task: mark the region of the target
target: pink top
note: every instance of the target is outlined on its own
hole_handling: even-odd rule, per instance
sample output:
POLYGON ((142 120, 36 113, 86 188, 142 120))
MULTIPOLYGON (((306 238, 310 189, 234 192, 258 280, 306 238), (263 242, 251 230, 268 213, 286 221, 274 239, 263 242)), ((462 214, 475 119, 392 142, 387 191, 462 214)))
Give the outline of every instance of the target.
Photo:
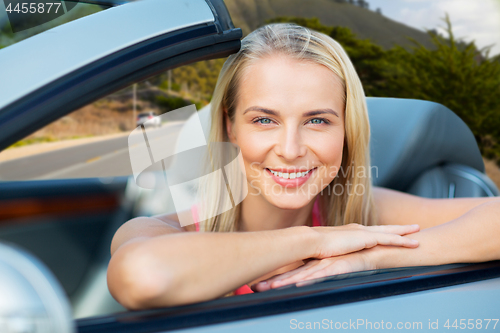
MULTIPOLYGON (((316 226, 322 226, 321 221, 318 200, 316 200, 313 208, 312 215, 312 221, 313 227, 316 226)), ((245 284, 245 285, 242 286, 235 290, 234 295, 239 295, 251 293, 254 293, 249 286, 245 284)), ((197 210, 195 206, 194 205, 191 209, 194 221, 198 221, 198 215, 197 210)), ((195 222, 196 230, 197 231, 199 231, 199 222, 195 222)))

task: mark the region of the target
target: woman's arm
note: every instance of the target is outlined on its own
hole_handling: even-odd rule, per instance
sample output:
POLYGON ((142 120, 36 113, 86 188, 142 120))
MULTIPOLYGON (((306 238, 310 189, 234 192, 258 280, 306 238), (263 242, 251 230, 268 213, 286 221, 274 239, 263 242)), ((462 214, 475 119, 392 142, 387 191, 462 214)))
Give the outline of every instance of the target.
POLYGON ((368 260, 374 264, 376 268, 398 267, 428 265, 436 265, 450 263, 461 263, 480 262, 500 259, 500 199, 478 205, 463 215, 451 221, 424 230, 410 236, 420 241, 420 246, 416 249, 409 252, 402 248, 379 246, 366 250, 368 260))
POLYGON ((156 219, 143 217, 131 220, 122 226, 116 233, 112 243, 112 257, 108 267, 108 286, 111 293, 121 304, 130 309, 139 309, 186 304, 208 300, 220 297, 248 282, 252 281, 281 267, 312 257, 323 258, 357 251, 380 244, 399 246, 415 247, 419 244, 401 235, 419 231, 418 226, 372 226, 350 225, 338 227, 325 227, 311 228, 304 226, 299 226, 275 230, 248 232, 211 233, 181 232, 182 228, 176 228, 175 220, 163 222, 156 219))
POLYGON ((268 231, 233 233, 212 233, 182 232, 155 219, 141 217, 130 221, 116 233, 112 248, 113 253, 108 268, 108 286, 112 295, 123 305, 130 309, 142 309, 156 307, 179 305, 209 300, 220 297, 248 282, 256 279, 276 269, 311 256, 315 248, 314 235, 307 226, 268 231))
POLYGON ((443 199, 432 199, 420 197, 384 188, 374 187, 374 195, 377 214, 377 220, 379 225, 406 224, 419 224, 421 229, 425 229, 431 227, 456 219, 472 209, 482 204, 493 201, 498 201, 500 197, 463 198, 443 199))
POLYGON ((465 263, 480 262, 500 259, 500 197, 495 200, 477 205, 465 214, 453 220, 404 237, 410 237, 419 241, 419 247, 414 249, 380 245, 353 253, 319 260, 312 260, 297 269, 275 276, 251 287, 256 291, 263 291, 289 284, 333 275, 366 270, 400 267, 435 265, 454 263, 465 263))

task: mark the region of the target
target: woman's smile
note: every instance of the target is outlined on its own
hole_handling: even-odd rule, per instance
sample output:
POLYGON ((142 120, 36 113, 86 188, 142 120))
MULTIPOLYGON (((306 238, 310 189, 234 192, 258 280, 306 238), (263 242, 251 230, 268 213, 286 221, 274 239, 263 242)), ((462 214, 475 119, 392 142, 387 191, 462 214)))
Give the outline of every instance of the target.
POLYGON ((266 168, 267 173, 269 174, 276 183, 284 187, 298 187, 302 185, 307 182, 307 181, 312 175, 317 168, 313 168, 308 170, 299 168, 295 169, 285 168, 266 168))

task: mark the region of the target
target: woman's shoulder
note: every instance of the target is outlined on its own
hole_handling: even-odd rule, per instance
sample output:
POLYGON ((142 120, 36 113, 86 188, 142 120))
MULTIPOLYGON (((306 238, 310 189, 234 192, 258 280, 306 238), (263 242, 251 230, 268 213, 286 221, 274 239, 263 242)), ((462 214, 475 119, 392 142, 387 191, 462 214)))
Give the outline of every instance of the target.
MULTIPOLYGON (((197 228, 195 224, 193 219, 191 218, 192 221, 187 221, 188 223, 183 226, 180 224, 179 217, 177 213, 173 213, 171 214, 167 214, 152 216, 152 218, 159 220, 179 230, 187 232, 193 232, 197 231, 197 228)), ((183 212, 183 216, 184 214, 188 220, 190 218, 189 214, 185 214, 188 212, 183 212)), ((184 218, 183 217, 183 221, 186 222, 184 218)))
POLYGON ((112 254, 123 244, 135 238, 147 237, 147 238, 182 232, 196 231, 196 226, 187 224, 182 227, 176 214, 163 214, 165 215, 147 216, 141 216, 135 217, 122 224, 114 234, 111 245, 111 252, 112 254))

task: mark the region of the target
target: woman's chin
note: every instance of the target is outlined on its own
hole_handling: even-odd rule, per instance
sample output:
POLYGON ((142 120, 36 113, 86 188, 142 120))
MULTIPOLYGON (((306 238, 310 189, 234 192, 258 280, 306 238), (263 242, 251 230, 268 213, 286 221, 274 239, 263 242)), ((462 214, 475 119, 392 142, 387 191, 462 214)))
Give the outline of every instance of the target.
POLYGON ((274 196, 267 198, 267 201, 276 207, 281 209, 290 210, 294 210, 302 208, 309 204, 310 199, 306 198, 302 196, 278 195, 279 196, 274 196))

